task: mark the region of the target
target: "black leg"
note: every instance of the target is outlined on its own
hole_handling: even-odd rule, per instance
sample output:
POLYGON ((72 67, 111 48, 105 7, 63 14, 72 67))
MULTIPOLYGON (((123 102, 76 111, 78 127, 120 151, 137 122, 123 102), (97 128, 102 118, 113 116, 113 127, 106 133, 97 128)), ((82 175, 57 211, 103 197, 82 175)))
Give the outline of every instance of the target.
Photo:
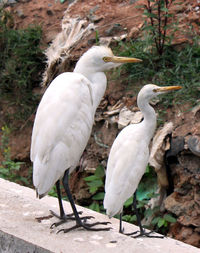
POLYGON ((122 233, 123 235, 124 230, 122 224, 122 220, 123 210, 120 214, 120 218, 119 229, 119 233, 122 233))
MULTIPOLYGON (((131 235, 138 233, 138 231, 130 233, 124 233, 124 230, 122 224, 122 217, 123 213, 120 213, 120 219, 119 232, 123 234, 128 235, 128 236, 131 235)), ((133 197, 133 207, 137 206, 136 205, 136 192, 133 197)), ((136 207, 137 212, 136 217, 138 215, 138 211, 136 207)))
POLYGON ((138 225, 140 229, 139 233, 140 231, 139 235, 133 236, 135 238, 139 237, 144 236, 152 238, 164 238, 164 236, 151 235, 151 233, 154 233, 154 231, 146 232, 141 223, 141 220, 137 207, 136 190, 133 197, 133 207, 135 211, 137 219, 137 221, 138 225))
MULTIPOLYGON (((63 204, 62 205, 62 200, 60 188, 60 182, 59 179, 56 183, 56 187, 58 199, 60 211, 60 216, 56 214, 56 213, 51 210, 50 209, 51 214, 61 220, 58 222, 53 223, 50 228, 56 227, 70 220, 75 220, 74 215, 73 213, 69 214, 66 215, 64 211, 63 204)), ((89 219, 94 217, 91 216, 87 216, 85 217, 80 219, 89 219)), ((82 212, 79 212, 79 214, 82 214, 82 212)))
MULTIPOLYGON (((58 218, 63 221, 57 223, 53 223, 50 228, 52 228, 59 225, 67 221, 68 216, 65 215, 64 209, 62 203, 61 193, 60 188, 60 183, 59 179, 56 183, 56 187, 58 199, 60 211, 60 216, 55 213, 54 211, 50 210, 51 215, 50 216, 42 217, 37 218, 37 220, 47 219, 45 218, 48 217, 52 218, 54 216, 58 218)), ((73 215, 69 215, 70 218, 73 215)))
POLYGON ((87 230, 96 231, 100 231, 105 230, 107 231, 111 229, 109 228, 92 228, 96 225, 106 225, 110 222, 104 222, 86 223, 86 222, 83 218, 83 222, 81 218, 80 218, 78 213, 73 199, 70 191, 68 181, 69 171, 68 169, 65 173, 63 178, 63 182, 64 188, 68 197, 68 199, 71 205, 74 215, 76 221, 76 225, 68 229, 62 229, 57 232, 59 232, 64 231, 62 232, 66 233, 74 229, 81 227, 87 230))
POLYGON ((140 233, 143 234, 144 232, 144 228, 142 227, 141 220, 137 207, 137 203, 136 192, 136 190, 133 196, 133 208, 135 211, 136 216, 137 220, 137 223, 140 229, 140 233))
POLYGON ((59 204, 60 212, 60 216, 62 219, 65 215, 64 208, 63 207, 61 194, 60 187, 60 181, 59 179, 56 183, 56 187, 59 204))
POLYGON ((133 208, 134 208, 137 219, 137 222, 140 229, 140 231, 137 231, 126 235, 131 235, 135 234, 139 232, 139 235, 133 236, 131 237, 135 238, 144 236, 152 238, 164 238, 164 236, 151 235, 151 233, 154 233, 154 231, 146 232, 141 223, 141 220, 137 207, 136 190, 133 196, 133 208))

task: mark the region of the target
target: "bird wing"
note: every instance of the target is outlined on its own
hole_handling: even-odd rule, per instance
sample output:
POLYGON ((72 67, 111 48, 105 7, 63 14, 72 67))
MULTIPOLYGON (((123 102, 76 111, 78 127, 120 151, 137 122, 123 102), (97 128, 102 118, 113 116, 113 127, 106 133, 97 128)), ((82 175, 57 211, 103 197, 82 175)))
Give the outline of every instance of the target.
POLYGON ((143 138, 142 123, 135 125, 130 125, 122 130, 114 142, 110 152, 106 173, 106 177, 105 190, 106 192, 104 202, 104 206, 107 210, 107 214, 110 216, 113 216, 121 211, 124 203, 135 191, 141 178, 145 171, 148 161, 149 151, 148 147, 149 143, 143 138))
POLYGON ((63 174, 66 169, 76 166, 85 147, 89 138, 93 124, 92 95, 91 84, 83 75, 76 73, 63 73, 56 78, 47 89, 40 103, 37 111, 32 134, 31 155, 31 159, 33 162, 33 176, 34 184, 41 192, 48 191, 53 185, 63 174))

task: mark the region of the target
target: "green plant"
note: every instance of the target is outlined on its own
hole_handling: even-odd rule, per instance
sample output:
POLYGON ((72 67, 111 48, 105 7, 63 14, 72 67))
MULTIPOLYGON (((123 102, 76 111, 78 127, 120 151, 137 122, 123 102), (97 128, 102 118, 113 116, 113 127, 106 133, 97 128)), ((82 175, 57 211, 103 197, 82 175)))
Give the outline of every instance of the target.
POLYGON ((5 11, 1 9, 0 12, 0 55, 1 59, 0 64, 0 77, 1 81, 0 86, 0 97, 10 102, 10 104, 15 106, 16 110, 11 116, 16 116, 25 118, 30 115, 33 111, 35 107, 38 102, 38 97, 33 92, 33 88, 39 85, 41 81, 42 71, 44 67, 44 57, 40 48, 40 42, 42 34, 42 31, 40 27, 30 27, 26 29, 22 30, 15 30, 11 27, 7 25, 8 18, 2 18, 5 17, 10 17, 8 13, 5 14, 5 11))
POLYGON ((89 206, 89 208, 95 211, 100 212, 104 212, 103 205, 102 205, 104 197, 104 183, 105 173, 104 169, 102 165, 99 165, 96 169, 94 174, 84 178, 89 188, 89 191, 92 195, 92 202, 89 206))
MULTIPOLYGON (((150 199, 155 197, 158 195, 156 194, 157 188, 157 180, 156 175, 154 171, 151 167, 147 166, 146 171, 139 184, 137 190, 136 194, 137 202, 137 207, 142 218, 144 215, 144 213, 146 209, 145 207, 148 203, 150 199)), ((133 213, 132 207, 133 203, 133 197, 132 195, 124 204, 124 213, 126 213, 127 214, 122 217, 124 219, 123 220, 134 223, 136 221, 136 217, 133 213)))
MULTIPOLYGON (((155 217, 152 220, 152 225, 154 230, 159 231, 166 233, 169 224, 177 221, 176 219, 169 214, 162 214, 159 210, 159 206, 152 209, 148 207, 148 203, 150 199, 158 196, 157 191, 158 186, 157 183, 156 174, 154 170, 149 166, 147 166, 146 171, 140 182, 138 186, 136 195, 137 199, 137 207, 141 218, 155 217)), ((94 174, 84 178, 88 186, 89 191, 92 195, 92 203, 88 207, 93 210, 98 212, 105 213, 103 206, 104 192, 104 186, 105 172, 103 166, 99 165, 96 170, 94 174)), ((132 208, 133 204, 133 197, 130 197, 124 204, 123 214, 122 219, 125 221, 135 224, 137 220, 132 208)), ((119 214, 114 217, 119 219, 119 214)))
POLYGON ((99 39, 100 41, 99 32, 97 29, 95 32, 95 35, 96 45, 100 45, 99 39))
POLYGON ((172 4, 175 0, 146 0, 146 4, 138 7, 140 7, 144 8, 144 13, 143 13, 146 17, 144 28, 145 33, 147 33, 150 35, 149 39, 151 40, 151 44, 156 46, 155 47, 157 52, 160 56, 163 54, 166 43, 171 43, 176 27, 172 21, 169 25, 169 20, 172 16, 173 15, 169 13, 169 9, 172 4), (169 36, 166 32, 170 30, 171 30, 169 36))
POLYGON ((48 195, 52 196, 53 197, 57 197, 56 185, 55 187, 55 184, 49 192, 48 195))
MULTIPOLYGON (((48 195, 49 195, 53 197, 57 197, 57 193, 56 186, 55 184, 50 191, 49 190, 48 195)), ((63 194, 62 195, 62 199, 64 200, 68 200, 68 196, 67 198, 64 188, 62 184, 60 184, 60 188, 61 192, 65 193, 63 194)))
POLYGON ((162 228, 166 229, 170 223, 175 223, 176 221, 176 219, 170 214, 164 214, 164 216, 163 217, 159 216, 155 217, 151 222, 152 225, 156 225, 158 229, 162 229, 162 228))
POLYGON ((200 95, 200 82, 199 78, 200 56, 200 37, 194 34, 194 38, 193 44, 186 44, 180 51, 172 46, 166 46, 165 50, 161 58, 157 56, 157 55, 145 50, 146 46, 146 42, 142 40, 138 40, 132 41, 126 43, 120 42, 117 48, 115 48, 115 51, 121 51, 121 55, 140 58, 144 61, 139 64, 130 64, 125 65, 122 69, 128 73, 127 80, 129 83, 128 89, 132 90, 137 94, 142 85, 149 83, 154 83, 158 85, 181 85, 183 88, 179 91, 175 93, 171 93, 164 95, 160 96, 160 104, 165 108, 169 107, 174 103, 185 103, 185 101, 195 104, 198 99, 200 95))
POLYGON ((27 185, 29 185, 28 179, 20 175, 19 173, 21 166, 25 163, 17 161, 13 161, 11 158, 11 153, 9 145, 9 140, 10 130, 7 126, 3 126, 1 130, 2 130, 1 143, 1 152, 3 156, 4 160, 0 163, 0 177, 11 181, 18 182, 22 182, 27 185))
MULTIPOLYGON (((145 173, 139 185, 138 186, 136 195, 137 199, 137 207, 141 218, 146 220, 151 217, 155 217, 152 220, 149 228, 162 233, 162 234, 166 234, 170 223, 172 223, 176 222, 176 220, 172 215, 167 213, 163 214, 160 210, 160 207, 157 206, 152 209, 149 206, 148 208, 148 204, 149 200, 158 196, 157 191, 158 186, 157 183, 156 175, 154 171, 151 167, 147 166, 146 172, 145 173)), ((125 215, 121 216, 123 220, 131 223, 137 224, 137 220, 132 208, 133 204, 133 197, 131 197, 125 202, 124 207, 124 211, 125 215)))

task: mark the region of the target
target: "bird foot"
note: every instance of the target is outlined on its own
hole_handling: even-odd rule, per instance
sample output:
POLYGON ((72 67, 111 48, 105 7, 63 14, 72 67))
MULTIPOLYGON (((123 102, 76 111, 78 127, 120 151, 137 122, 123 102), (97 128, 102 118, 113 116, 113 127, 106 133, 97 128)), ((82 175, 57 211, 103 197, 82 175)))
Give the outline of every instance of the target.
POLYGON ((78 228, 82 228, 81 227, 85 229, 85 230, 94 231, 108 231, 112 228, 111 227, 103 228, 93 228, 94 226, 99 225, 107 225, 111 223, 109 222, 100 222, 90 223, 92 224, 88 223, 83 222, 85 223, 80 222, 82 223, 80 223, 75 225, 67 229, 61 229, 56 233, 58 233, 62 232, 67 233, 78 228))
POLYGON ((40 224, 42 220, 47 220, 52 218, 54 216, 52 215, 48 215, 48 216, 37 217, 35 218, 40 224))
MULTIPOLYGON (((67 214, 62 215, 64 216, 61 216, 57 214, 51 210, 50 211, 51 215, 56 217, 61 220, 58 222, 53 223, 50 227, 52 230, 52 228, 60 226, 60 225, 72 220, 76 220, 73 213, 65 215, 67 214)), ((84 220, 85 223, 87 219, 91 219, 95 217, 92 216, 83 216, 85 217, 80 217, 81 220, 84 220)), ((81 211, 77 213, 79 214, 80 216, 83 212, 81 211)))
POLYGON ((161 235, 160 236, 158 235, 151 235, 151 234, 156 232, 153 231, 147 232, 144 230, 142 231, 137 231, 126 235, 129 235, 133 238, 143 237, 154 238, 161 238, 161 239, 165 237, 161 235), (133 235, 136 234, 139 233, 138 235, 133 235))
POLYGON ((125 235, 130 236, 133 238, 143 237, 154 238, 164 238, 164 236, 160 235, 161 236, 155 235, 151 235, 151 234, 156 232, 153 231, 147 232, 143 229, 142 231, 137 231, 130 233, 124 233, 124 229, 120 230, 119 232, 125 235), (138 235, 134 235, 138 233, 139 233, 138 235))

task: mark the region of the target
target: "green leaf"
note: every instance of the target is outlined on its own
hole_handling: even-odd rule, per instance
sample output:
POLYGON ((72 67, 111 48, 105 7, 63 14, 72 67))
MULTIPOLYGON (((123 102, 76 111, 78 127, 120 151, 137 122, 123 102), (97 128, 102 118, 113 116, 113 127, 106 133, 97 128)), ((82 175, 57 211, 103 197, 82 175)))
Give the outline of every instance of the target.
POLYGON ((168 225, 168 223, 165 219, 164 227, 167 227, 168 225))
POLYGON ((161 10, 161 11, 166 12, 168 12, 168 9, 166 7, 162 7, 161 10))
POLYGON ((145 30, 150 31, 152 31, 156 29, 151 25, 147 25, 143 27, 144 32, 145 30))
POLYGON ((96 193, 98 189, 98 187, 93 187, 95 186, 89 188, 89 192, 92 194, 96 193))
POLYGON ((27 179, 28 178, 23 177, 19 177, 21 178, 19 179, 27 185, 29 185, 29 183, 27 179))
POLYGON ((131 197, 127 200, 126 201, 124 204, 125 209, 126 208, 130 206, 131 204, 132 206, 133 201, 133 197, 131 197))
POLYGON ((152 173, 150 168, 149 167, 150 172, 145 174, 142 179, 137 189, 137 200, 140 201, 146 200, 153 196, 156 191, 157 187, 157 182, 156 177, 153 176, 153 173, 152 173))
POLYGON ((134 7, 137 9, 142 9, 146 7, 146 5, 138 5, 134 7))
POLYGON ((155 217, 151 222, 152 225, 156 225, 159 221, 161 217, 155 217))
POLYGON ((176 218, 175 219, 172 215, 168 214, 165 214, 163 218, 167 221, 171 223, 175 223, 177 221, 176 218))
POLYGON ((98 178, 103 178, 105 175, 104 167, 101 165, 100 165, 96 168, 95 173, 94 175, 98 178))
POLYGON ((158 226, 159 228, 163 226, 165 223, 165 219, 161 218, 160 218, 158 222, 158 226))
POLYGON ((151 169, 149 165, 147 165, 145 173, 150 173, 151 169))
POLYGON ((105 193, 103 192, 99 192, 93 196, 92 199, 95 200, 103 200, 104 198, 105 193))
POLYGON ((67 0, 60 0, 60 3, 63 3, 67 0))
POLYGON ((136 221, 137 220, 136 215, 124 215, 123 217, 122 215, 122 220, 128 222, 132 223, 136 221))
POLYGON ((147 218, 153 215, 154 211, 150 208, 149 208, 145 210, 145 217, 147 217, 147 218))
POLYGON ((141 183, 139 187, 138 188, 136 195, 137 195, 137 200, 140 201, 144 200, 149 198, 149 193, 148 189, 145 189, 145 184, 141 183))
POLYGON ((90 187, 99 187, 103 186, 103 181, 100 179, 96 179, 98 180, 94 180, 90 182, 87 182, 87 185, 90 187))
POLYGON ((151 13, 146 10, 145 10, 143 14, 149 18, 153 18, 157 19, 157 15, 153 13, 151 13))
POLYGON ((83 179, 87 182, 94 181, 94 180, 98 180, 98 177, 94 176, 96 175, 93 175, 86 177, 83 179))
POLYGON ((100 212, 100 210, 99 203, 95 201, 89 206, 90 209, 95 211, 100 212))

